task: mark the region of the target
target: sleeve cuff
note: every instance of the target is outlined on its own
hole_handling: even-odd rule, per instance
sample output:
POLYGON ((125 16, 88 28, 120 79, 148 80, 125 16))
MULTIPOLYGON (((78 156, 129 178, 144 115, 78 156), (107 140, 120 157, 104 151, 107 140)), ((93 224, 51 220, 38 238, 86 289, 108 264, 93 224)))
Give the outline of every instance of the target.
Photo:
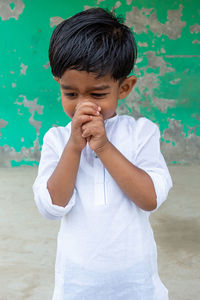
POLYGON ((144 170, 151 178, 153 182, 156 194, 156 197, 157 205, 155 209, 150 212, 155 212, 161 205, 166 199, 169 191, 172 186, 172 182, 169 177, 169 181, 167 180, 161 175, 152 171, 148 171, 144 170))
POLYGON ((44 183, 40 182, 39 186, 33 185, 33 189, 35 197, 35 201, 38 208, 41 214, 45 216, 46 218, 54 220, 55 219, 59 219, 61 218, 69 212, 75 204, 76 194, 76 189, 74 189, 72 196, 69 201, 65 207, 59 206, 52 203, 52 200, 46 185, 46 180, 44 183))

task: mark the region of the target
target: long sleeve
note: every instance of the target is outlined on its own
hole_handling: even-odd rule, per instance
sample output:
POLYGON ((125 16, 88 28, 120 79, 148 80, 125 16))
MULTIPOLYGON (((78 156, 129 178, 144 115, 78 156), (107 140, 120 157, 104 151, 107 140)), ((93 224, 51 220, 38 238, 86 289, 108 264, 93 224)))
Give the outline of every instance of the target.
POLYGON ((59 206, 52 203, 51 197, 47 188, 47 182, 49 178, 53 172, 56 167, 59 160, 58 148, 59 146, 58 137, 56 128, 52 128, 44 135, 43 143, 37 177, 33 185, 33 189, 35 202, 41 214, 45 217, 52 220, 61 218, 69 212, 75 203, 75 196, 76 192, 75 188, 71 198, 67 205, 64 207, 59 206))
POLYGON ((157 125, 151 121, 145 118, 141 118, 137 121, 136 128, 136 134, 137 148, 135 160, 135 165, 144 170, 151 178, 153 182, 156 193, 157 199, 157 206, 152 212, 157 210, 164 201, 166 200, 168 193, 172 186, 172 180, 165 161, 163 156, 160 150, 160 131, 157 125))

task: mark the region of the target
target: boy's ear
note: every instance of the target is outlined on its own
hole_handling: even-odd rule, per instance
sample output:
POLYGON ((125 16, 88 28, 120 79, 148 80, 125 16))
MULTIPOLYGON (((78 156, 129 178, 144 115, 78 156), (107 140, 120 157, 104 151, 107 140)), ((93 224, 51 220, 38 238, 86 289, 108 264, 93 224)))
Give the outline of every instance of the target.
POLYGON ((59 78, 55 76, 53 76, 54 80, 56 80, 60 85, 60 78, 59 78))
POLYGON ((128 77, 121 83, 120 87, 119 96, 118 98, 120 99, 123 99, 127 97, 133 88, 137 81, 137 80, 136 76, 133 75, 128 77))

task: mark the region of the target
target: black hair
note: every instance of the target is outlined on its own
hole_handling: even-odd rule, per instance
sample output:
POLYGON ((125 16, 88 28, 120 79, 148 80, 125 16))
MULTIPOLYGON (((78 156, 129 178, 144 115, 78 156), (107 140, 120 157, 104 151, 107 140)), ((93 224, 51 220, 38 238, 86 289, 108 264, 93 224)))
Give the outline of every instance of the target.
POLYGON ((122 80, 126 78, 133 69, 137 56, 137 48, 133 33, 131 32, 130 28, 123 24, 123 20, 121 16, 116 17, 114 13, 102 8, 92 8, 76 14, 68 19, 61 22, 54 30, 50 39, 49 52, 49 57, 52 74, 56 77, 61 78, 64 72, 68 69, 91 72, 96 74, 98 79, 99 78, 109 73, 114 80, 122 80))

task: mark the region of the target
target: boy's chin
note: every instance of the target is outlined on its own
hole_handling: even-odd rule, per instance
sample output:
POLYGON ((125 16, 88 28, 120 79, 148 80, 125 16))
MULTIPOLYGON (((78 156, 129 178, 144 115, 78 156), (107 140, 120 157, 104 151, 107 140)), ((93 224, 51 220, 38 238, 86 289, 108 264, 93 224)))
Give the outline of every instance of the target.
POLYGON ((104 120, 110 119, 116 116, 116 111, 115 113, 107 116, 103 116, 104 120))

